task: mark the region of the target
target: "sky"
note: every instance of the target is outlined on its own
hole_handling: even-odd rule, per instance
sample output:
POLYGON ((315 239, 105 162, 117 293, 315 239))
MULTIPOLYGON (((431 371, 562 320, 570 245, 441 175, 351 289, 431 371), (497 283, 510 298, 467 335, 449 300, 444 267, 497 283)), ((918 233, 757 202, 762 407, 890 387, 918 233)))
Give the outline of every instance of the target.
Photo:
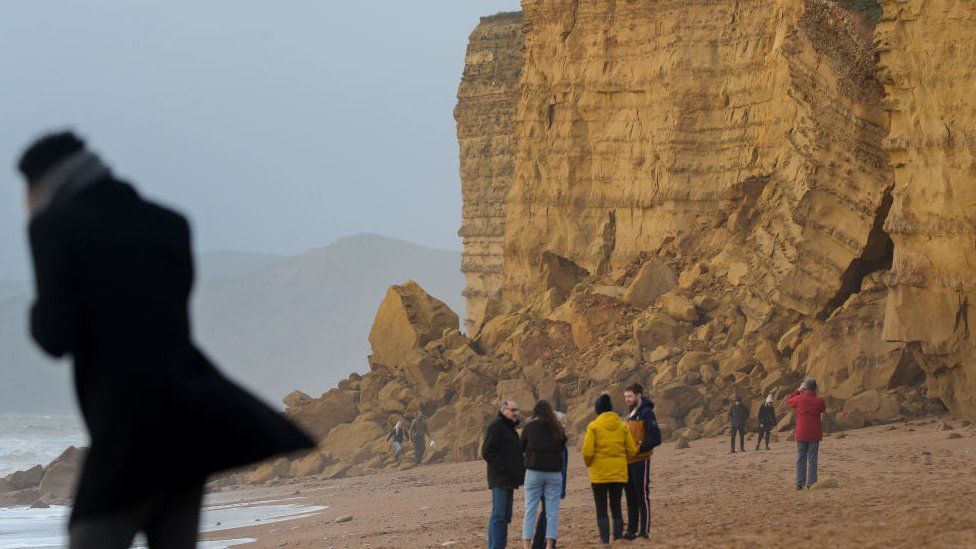
POLYGON ((221 0, 168 2, 143 0, 3 0, 0 11, 0 279, 25 279, 31 274, 25 234, 24 189, 13 165, 26 144, 41 133, 69 127, 81 133, 121 177, 134 183, 145 195, 181 210, 191 218, 197 250, 241 250, 291 254, 326 245, 339 237, 362 232, 378 233, 440 248, 459 249, 461 198, 453 111, 468 36, 481 16, 520 9, 517 0, 338 1, 328 0, 221 0))

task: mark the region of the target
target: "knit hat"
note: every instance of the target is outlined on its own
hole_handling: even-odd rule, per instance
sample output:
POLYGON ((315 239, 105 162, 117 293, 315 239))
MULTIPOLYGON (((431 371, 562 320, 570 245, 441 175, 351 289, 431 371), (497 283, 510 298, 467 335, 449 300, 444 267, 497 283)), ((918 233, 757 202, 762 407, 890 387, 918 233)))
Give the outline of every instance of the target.
POLYGON ((771 394, 769 394, 766 399, 766 403, 769 404, 770 404, 773 402, 773 398, 771 394))
POLYGON ((816 391, 818 386, 817 387, 817 382, 812 378, 807 378, 804 383, 807 389, 808 390, 812 391, 816 391))
POLYGON ((613 407, 611 397, 607 394, 604 393, 597 398, 595 402, 595 410, 598 415, 601 414, 612 411, 613 407))
POLYGON ((85 142, 71 132, 63 132, 46 135, 33 142, 22 155, 18 162, 18 169, 28 181, 28 185, 32 186, 49 170, 63 160, 85 149, 85 142))

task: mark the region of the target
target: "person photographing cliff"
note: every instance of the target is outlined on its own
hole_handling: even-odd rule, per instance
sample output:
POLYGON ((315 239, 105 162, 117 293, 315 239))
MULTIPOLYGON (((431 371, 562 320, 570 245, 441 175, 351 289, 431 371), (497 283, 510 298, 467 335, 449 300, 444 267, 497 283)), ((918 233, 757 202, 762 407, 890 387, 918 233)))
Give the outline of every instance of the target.
POLYGON ((205 480, 209 474, 315 445, 306 434, 219 373, 191 340, 188 301, 194 281, 190 228, 184 216, 142 198, 130 184, 122 181, 72 132, 43 136, 26 150, 17 164, 27 183, 28 229, 37 292, 30 313, 30 333, 39 346, 52 357, 72 356, 76 395, 91 442, 77 487, 68 527, 70 549, 112 549, 128 547, 138 532, 145 532, 149 547, 192 548, 196 543, 205 480))
POLYGON ((818 467, 819 445, 822 438, 822 415, 826 408, 825 400, 817 395, 817 382, 812 378, 808 378, 794 391, 787 401, 788 405, 795 409, 796 421, 794 435, 797 446, 796 473, 796 482, 797 490, 808 488, 817 482, 818 467))

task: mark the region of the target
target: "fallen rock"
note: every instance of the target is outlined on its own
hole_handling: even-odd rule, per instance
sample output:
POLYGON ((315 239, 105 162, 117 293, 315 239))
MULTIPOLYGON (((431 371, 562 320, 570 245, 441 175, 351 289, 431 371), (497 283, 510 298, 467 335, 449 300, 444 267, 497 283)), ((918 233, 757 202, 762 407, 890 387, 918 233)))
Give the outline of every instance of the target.
POLYGON ((34 509, 40 508, 41 509, 45 509, 50 507, 51 506, 42 499, 39 499, 34 502, 30 504, 29 508, 34 509))
POLYGON ((353 520, 353 516, 351 515, 343 515, 338 517, 333 521, 336 523, 341 523, 348 522, 353 520))
POLYGON ((961 434, 957 432, 953 432, 948 434, 947 439, 958 439, 963 438, 961 434))
POLYGON ((38 486, 44 474, 44 469, 42 465, 37 465, 26 470, 17 471, 7 476, 6 479, 10 487, 14 490, 21 490, 38 486))
POLYGON ((377 312, 368 338, 372 348, 371 362, 392 366, 397 365, 413 351, 420 350, 429 342, 440 337, 446 329, 459 329, 459 318, 446 304, 428 294, 415 281, 408 281, 404 284, 390 286, 377 312))
POLYGON ((635 307, 643 310, 656 302, 659 297, 673 289, 677 284, 677 278, 674 272, 668 265, 655 261, 647 261, 641 267, 623 295, 623 299, 635 307))
POLYGON ((695 322, 698 318, 698 313, 696 308, 692 301, 685 296, 674 293, 669 293, 664 295, 660 298, 660 302, 662 309, 667 315, 676 320, 688 322, 695 322))
POLYGON ((269 481, 289 475, 291 466, 290 462, 285 456, 262 463, 249 477, 249 482, 256 484, 263 484, 269 481))
POLYGON ((75 488, 80 475, 81 468, 79 463, 74 463, 68 460, 59 461, 54 463, 47 468, 39 486, 39 491, 44 494, 49 494, 53 499, 60 500, 66 500, 74 496, 75 488))
MULTIPOLYGON (((633 322, 633 338, 645 349, 658 349, 663 347, 662 351, 668 351, 666 345, 673 342, 679 333, 679 324, 673 319, 660 311, 650 310, 640 314, 633 322)), ((667 357, 666 356, 656 359, 656 361, 667 357)))
POLYGON ((514 400, 522 411, 524 417, 528 417, 536 402, 536 397, 533 388, 528 381, 521 379, 515 379, 513 380, 502 380, 497 383, 497 398, 498 404, 504 400, 514 400))
POLYGON ((286 407, 286 411, 289 412, 297 411, 297 409, 312 402, 313 398, 301 391, 295 390, 285 396, 282 400, 286 407))
POLYGON ((315 438, 321 438, 337 425, 355 420, 359 412, 358 408, 360 391, 340 391, 334 388, 321 397, 302 407, 291 414, 291 418, 304 428, 315 438))
POLYGON ((288 475, 294 478, 300 478, 315 475, 321 473, 330 462, 330 460, 324 453, 317 451, 313 451, 303 458, 293 461, 288 475))
POLYGON ((678 438, 675 444, 675 448, 680 450, 681 449, 686 449, 691 447, 687 439, 683 436, 678 438))
POLYGON ((952 425, 945 421, 941 421, 938 425, 938 430, 943 431, 950 431, 954 429, 952 425))

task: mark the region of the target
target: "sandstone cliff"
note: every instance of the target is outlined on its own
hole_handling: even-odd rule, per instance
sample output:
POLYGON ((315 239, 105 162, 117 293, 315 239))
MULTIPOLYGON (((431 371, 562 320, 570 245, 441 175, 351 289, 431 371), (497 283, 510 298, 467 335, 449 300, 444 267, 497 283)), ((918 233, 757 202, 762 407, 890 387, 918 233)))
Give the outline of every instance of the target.
POLYGON ((463 223, 459 233, 465 243, 461 268, 466 277, 467 318, 465 322, 468 332, 472 331, 483 314, 488 300, 500 294, 503 269, 502 253, 505 224, 505 199, 511 185, 514 167, 515 117, 519 95, 518 81, 522 65, 523 20, 521 12, 485 17, 471 34, 455 112, 459 145, 463 203, 463 223))
POLYGON ((416 285, 393 287, 376 316, 370 374, 351 377, 320 398, 289 395, 288 411, 322 438, 322 452, 253 473, 260 482, 272 472, 341 475, 394 465, 383 438, 393 422, 425 413, 437 447, 426 460, 475 458, 481 431, 501 398, 515 398, 524 410, 543 397, 568 412, 571 434, 577 434, 592 416, 591 400, 605 390, 616 396, 632 381, 649 387, 665 437, 691 439, 727 430, 725 410, 736 395, 754 410, 767 394, 775 398, 782 432, 793 423, 784 399, 805 376, 816 376, 828 401, 827 430, 848 428, 920 414, 946 412, 976 418, 976 359, 969 327, 973 321, 975 200, 974 140, 969 127, 974 102, 964 85, 974 70, 976 18, 964 1, 743 0, 684 2, 523 0, 524 13, 485 18, 471 36, 456 114, 461 154, 468 336, 455 329, 457 321, 416 285))

